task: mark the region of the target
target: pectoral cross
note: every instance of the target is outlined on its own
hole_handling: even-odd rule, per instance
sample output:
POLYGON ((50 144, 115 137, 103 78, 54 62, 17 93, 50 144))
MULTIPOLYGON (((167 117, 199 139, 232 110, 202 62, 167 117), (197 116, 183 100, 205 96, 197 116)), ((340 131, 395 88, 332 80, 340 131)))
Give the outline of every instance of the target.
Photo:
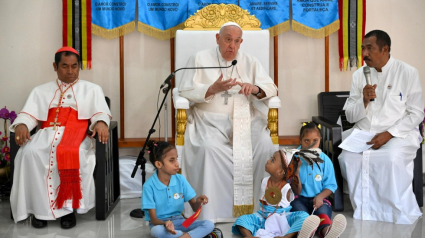
POLYGON ((50 125, 53 125, 53 130, 56 130, 56 125, 60 125, 62 123, 58 122, 57 121, 57 116, 54 120, 54 122, 50 122, 50 125))
POLYGON ((227 92, 229 91, 225 91, 225 93, 221 94, 221 97, 225 97, 225 105, 229 104, 228 103, 228 98, 233 96, 227 92))

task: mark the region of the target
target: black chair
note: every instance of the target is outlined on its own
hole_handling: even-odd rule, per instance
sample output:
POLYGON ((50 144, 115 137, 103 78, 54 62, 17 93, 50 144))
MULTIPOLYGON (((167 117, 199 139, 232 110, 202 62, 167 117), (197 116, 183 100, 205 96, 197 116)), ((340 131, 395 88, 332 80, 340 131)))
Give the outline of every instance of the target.
MULTIPOLYGON (((344 209, 343 198, 343 180, 339 163, 338 158, 342 150, 338 147, 342 139, 342 131, 349 129, 354 125, 345 120, 345 112, 342 110, 346 100, 349 95, 349 91, 343 91, 341 92, 323 92, 318 94, 319 116, 315 116, 311 119, 317 123, 321 124, 322 140, 321 149, 327 154, 334 164, 335 174, 338 187, 333 196, 333 205, 335 211, 341 211, 344 209), (340 115, 341 117, 342 129, 340 125, 336 124, 340 115)), ((423 207, 423 183, 422 160, 422 143, 417 152, 416 158, 414 160, 414 168, 413 189, 417 201, 419 206, 423 207)))
MULTIPOLYGON (((96 166, 93 175, 95 179, 95 193, 96 199, 95 203, 96 215, 96 220, 105 220, 113 209, 117 204, 120 198, 119 156, 118 149, 118 129, 116 121, 111 121, 109 128, 109 136, 108 141, 105 145, 99 142, 97 135, 95 136, 96 146, 96 166)), ((10 165, 11 167, 10 180, 13 185, 14 160, 19 149, 19 145, 12 139, 10 145, 10 165)), ((110 99, 106 96, 105 98, 109 107, 110 105, 110 99)), ((15 138, 14 132, 10 132, 10 138, 15 138)), ((31 131, 31 135, 35 133, 37 128, 36 128, 31 131)))

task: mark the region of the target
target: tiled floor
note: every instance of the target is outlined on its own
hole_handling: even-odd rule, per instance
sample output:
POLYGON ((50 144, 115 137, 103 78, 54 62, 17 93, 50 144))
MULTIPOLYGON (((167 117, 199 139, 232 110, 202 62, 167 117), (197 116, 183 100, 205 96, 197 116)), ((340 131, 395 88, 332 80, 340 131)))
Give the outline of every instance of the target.
MULTIPOLYGON (((140 199, 122 199, 105 221, 97 221, 95 218, 95 208, 85 215, 77 215, 77 226, 69 230, 65 230, 60 228, 59 220, 49 222, 47 227, 42 229, 36 229, 31 226, 30 219, 15 224, 10 218, 10 207, 8 199, 0 202, 0 238, 8 238, 15 237, 24 238, 28 237, 59 238, 69 238, 74 237, 83 238, 100 237, 98 238, 133 237, 150 237, 149 233, 150 229, 143 219, 130 218, 129 213, 140 205, 140 199)), ((425 222, 422 217, 412 225, 396 225, 391 223, 355 220, 352 218, 353 210, 346 196, 344 214, 347 218, 348 225, 341 237, 372 238, 379 238, 383 237, 388 238, 408 238, 406 237, 418 238, 425 237, 425 222)), ((222 230, 225 238, 238 237, 231 234, 231 223, 223 223, 215 225, 222 230)))

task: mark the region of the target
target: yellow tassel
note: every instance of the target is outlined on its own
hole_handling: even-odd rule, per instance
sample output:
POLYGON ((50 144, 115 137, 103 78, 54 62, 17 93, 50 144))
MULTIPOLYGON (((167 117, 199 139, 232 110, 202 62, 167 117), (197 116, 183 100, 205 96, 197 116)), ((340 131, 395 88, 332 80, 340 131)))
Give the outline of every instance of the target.
POLYGON ((305 122, 301 125, 303 126, 306 126, 307 124, 305 122))
POLYGON ((133 32, 135 28, 135 21, 128 23, 119 27, 109 30, 105 28, 92 24, 92 34, 103 37, 103 38, 107 39, 111 39, 133 32))
POLYGON ((318 128, 321 129, 321 125, 319 124, 318 123, 318 128))
POLYGON ((182 29, 184 29, 184 23, 182 23, 172 28, 168 29, 164 31, 158 29, 151 26, 145 24, 139 21, 138 24, 138 31, 145 34, 153 37, 160 40, 168 40, 175 37, 176 31, 182 29))
POLYGON ((325 27, 318 29, 311 28, 295 21, 296 20, 292 20, 292 29, 295 31, 308 37, 315 38, 323 38, 331 34, 336 31, 340 29, 340 23, 338 18, 337 20, 325 27))
POLYGON ((234 205, 233 208, 233 215, 234 217, 238 217, 242 215, 248 214, 252 214, 253 213, 254 205, 252 204, 250 205, 234 205))
POLYGON ((289 20, 286 21, 267 29, 270 31, 270 37, 273 37, 285 32, 289 30, 290 30, 290 24, 289 20))

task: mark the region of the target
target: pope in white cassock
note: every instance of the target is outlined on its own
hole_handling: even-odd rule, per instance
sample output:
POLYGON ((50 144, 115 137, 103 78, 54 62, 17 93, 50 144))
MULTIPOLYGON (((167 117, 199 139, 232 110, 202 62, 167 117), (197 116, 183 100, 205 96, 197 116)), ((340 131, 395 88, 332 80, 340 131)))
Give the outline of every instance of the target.
POLYGON ((365 35, 362 45, 363 58, 370 70, 372 85, 367 85, 362 67, 354 73, 349 97, 344 107, 348 121, 355 124, 354 128, 343 133, 344 140, 355 128, 377 134, 368 144, 373 144, 372 149, 359 153, 354 153, 343 150, 339 158, 343 177, 347 180, 350 198, 354 211, 353 218, 358 219, 391 222, 398 224, 412 224, 422 215, 412 189, 413 169, 413 161, 420 146, 421 139, 418 126, 424 117, 424 106, 421 85, 417 69, 390 56, 391 40, 387 33, 379 30, 374 30, 365 35))
MULTIPOLYGON (((231 68, 212 70, 186 70, 178 87, 181 95, 195 103, 189 110, 188 122, 186 127, 182 166, 182 173, 198 194, 206 194, 209 198, 209 204, 204 207, 199 219, 217 222, 225 222, 234 221, 235 217, 253 212, 254 204, 258 202, 260 191, 261 180, 265 175, 264 169, 265 163, 275 152, 275 148, 269 135, 266 116, 259 112, 253 105, 253 100, 264 100, 277 94, 277 89, 272 80, 256 58, 239 51, 240 45, 243 41, 242 36, 242 30, 238 24, 230 22, 223 25, 216 37, 218 46, 211 49, 199 52, 190 58, 187 67, 202 67, 227 66, 231 65, 233 60, 237 60, 237 64, 231 68)), ((190 209, 185 209, 186 215, 190 215, 190 209)))
POLYGON ((47 226, 47 220, 54 220, 61 217, 61 228, 70 228, 76 226, 76 218, 73 211, 75 208, 78 213, 85 213, 95 205, 95 192, 93 174, 95 163, 95 145, 93 137, 97 134, 100 142, 106 143, 109 135, 108 128, 111 119, 111 115, 102 90, 98 85, 79 79, 79 56, 76 50, 70 47, 63 47, 56 52, 53 67, 57 73, 58 79, 34 88, 27 100, 24 107, 10 128, 15 134, 15 142, 21 146, 16 156, 12 189, 10 199, 12 212, 15 222, 26 219, 30 214, 34 215, 31 222, 35 228, 41 228, 47 226), (42 125, 35 135, 30 137, 30 131, 37 126, 40 121, 42 125), (88 121, 92 122, 89 130, 93 132, 92 136, 87 135, 88 121))

